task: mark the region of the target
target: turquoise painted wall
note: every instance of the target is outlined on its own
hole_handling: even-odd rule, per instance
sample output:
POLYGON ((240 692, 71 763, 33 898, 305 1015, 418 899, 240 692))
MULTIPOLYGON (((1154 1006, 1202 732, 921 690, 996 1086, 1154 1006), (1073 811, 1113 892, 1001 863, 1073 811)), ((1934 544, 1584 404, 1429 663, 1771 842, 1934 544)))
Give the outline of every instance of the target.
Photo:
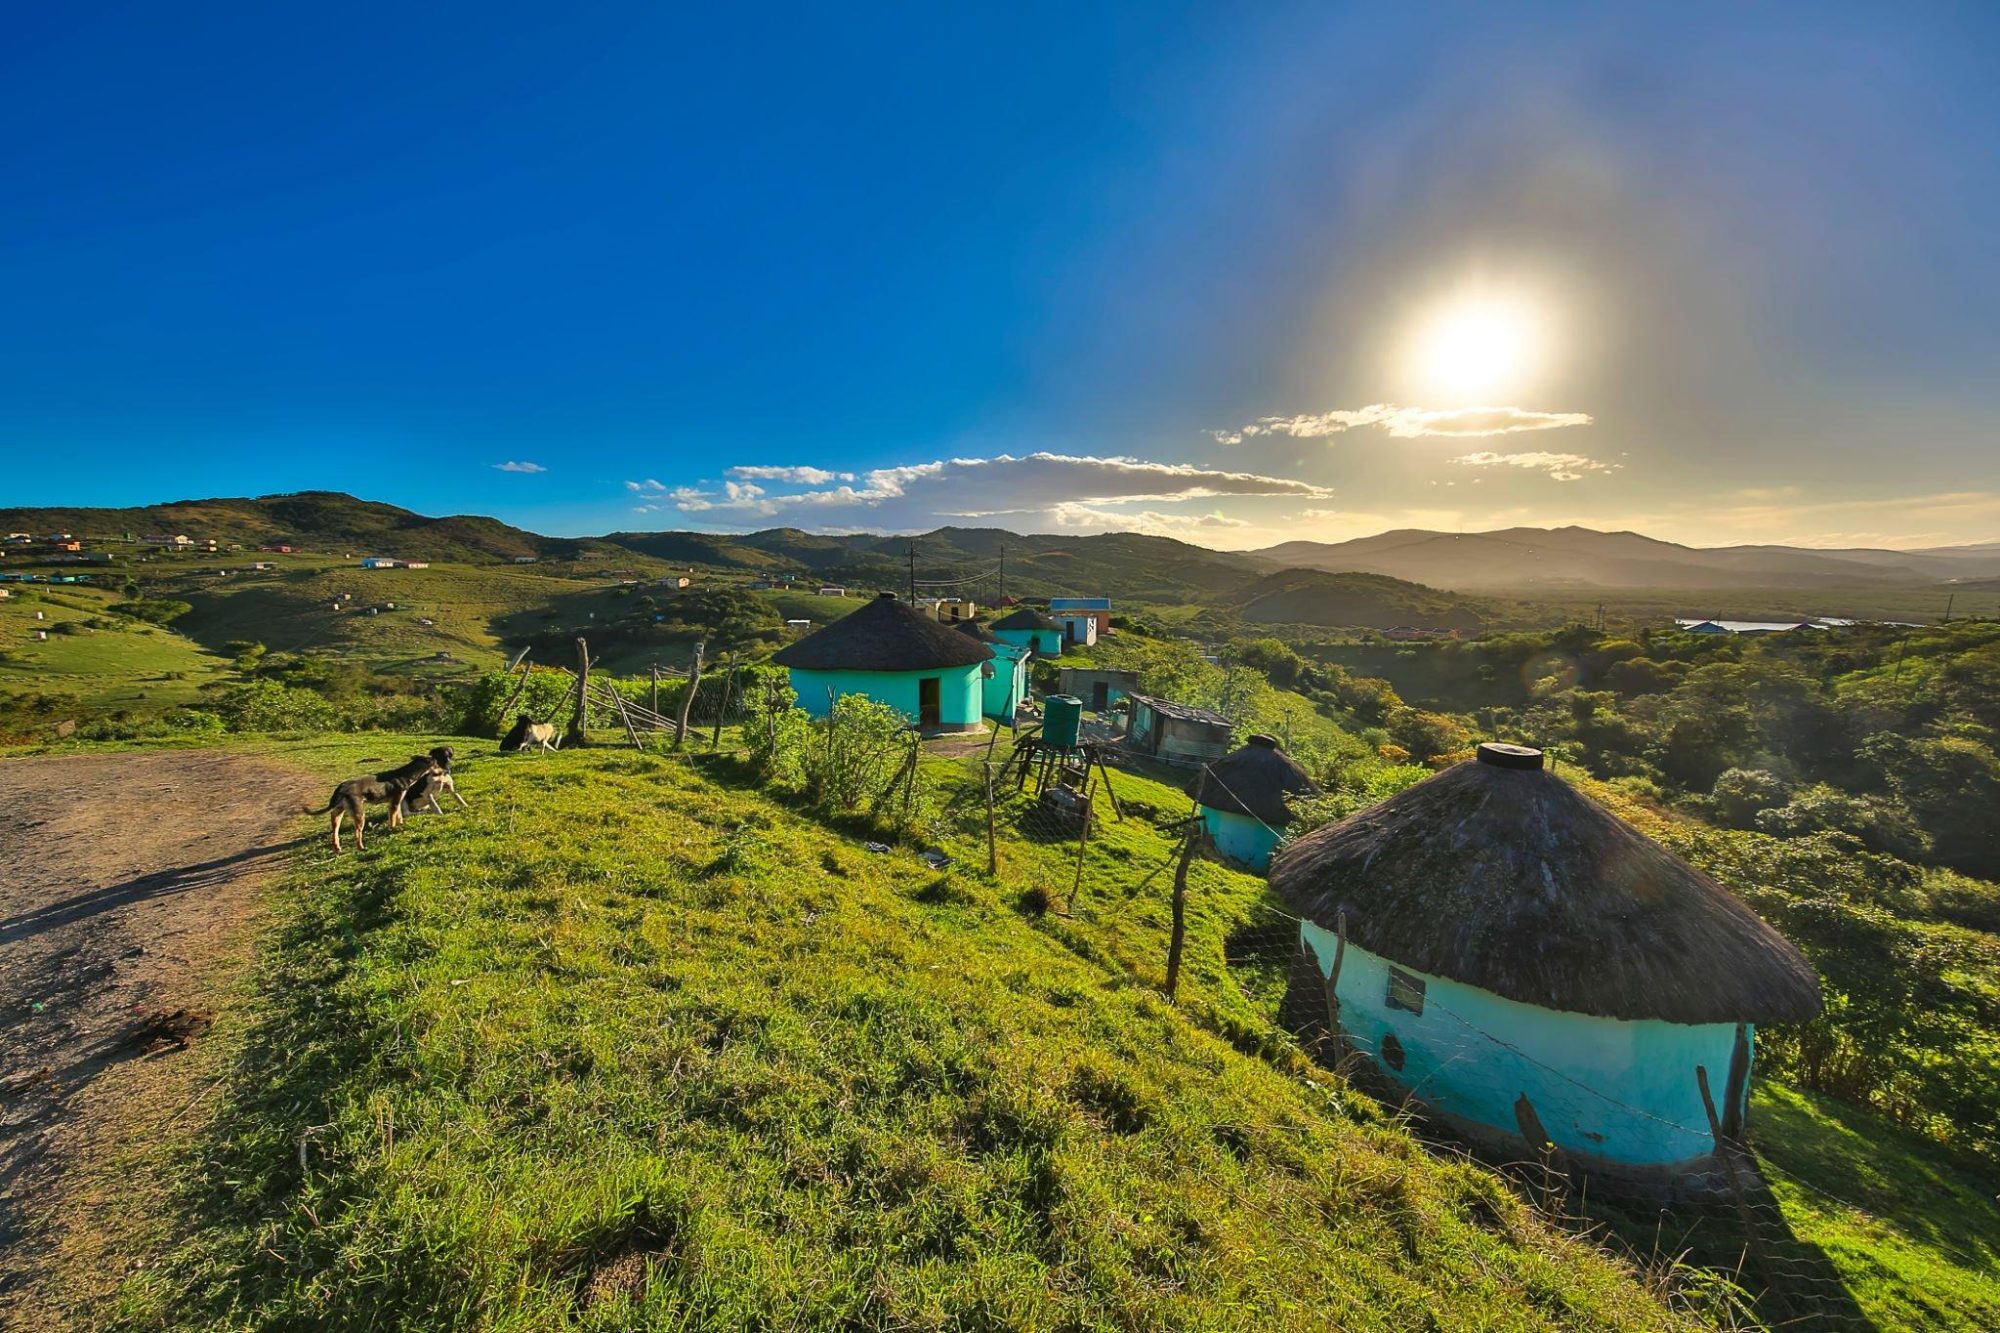
POLYGON ((1201 810, 1204 825, 1218 852, 1226 858, 1252 871, 1264 872, 1279 841, 1279 834, 1253 817, 1203 806, 1201 810))
POLYGON ((994 634, 1005 642, 1032 647, 1044 657, 1055 657, 1061 654, 1063 646, 1063 634, 1058 630, 994 629, 994 634))
POLYGON ((979 662, 966 666, 914 672, 814 671, 792 668, 789 672, 791 686, 797 693, 799 706, 816 719, 827 715, 830 689, 836 697, 854 693, 898 709, 914 723, 919 719, 919 681, 927 677, 940 678, 940 721, 946 726, 975 726, 980 725, 984 684, 979 662))
POLYGON ((991 678, 982 677, 982 709, 985 716, 1011 725, 1018 705, 1026 698, 1028 689, 1027 648, 1021 644, 992 644, 995 655, 991 663, 994 672, 991 678))
MULTIPOLYGON (((1552 1141, 1567 1151, 1630 1165, 1667 1165, 1705 1156, 1714 1148, 1694 1072, 1704 1064, 1720 1115, 1735 1038, 1732 1024, 1684 1025, 1655 1020, 1629 1021, 1537 1008, 1467 985, 1401 968, 1426 984, 1422 1015, 1386 1005, 1390 962, 1349 943, 1337 987, 1343 1027, 1357 1048, 1376 1058, 1381 1071, 1437 1110, 1519 1137, 1514 1102, 1526 1092, 1552 1141), (1404 1051, 1404 1069, 1393 1070, 1379 1057, 1385 1037, 1394 1034, 1404 1051)), ((1336 933, 1302 922, 1302 934, 1326 976, 1338 948, 1336 933)))

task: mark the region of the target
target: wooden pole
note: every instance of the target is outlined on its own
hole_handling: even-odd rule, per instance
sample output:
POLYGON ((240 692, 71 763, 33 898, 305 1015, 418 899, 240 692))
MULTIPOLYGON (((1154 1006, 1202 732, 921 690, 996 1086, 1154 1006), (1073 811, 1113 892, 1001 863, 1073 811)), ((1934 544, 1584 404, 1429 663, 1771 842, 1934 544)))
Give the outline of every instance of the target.
POLYGON ((720 736, 729 707, 735 682, 734 678, 733 653, 727 653, 723 665, 724 686, 721 700, 717 713, 711 740, 711 751, 719 748, 720 736))
POLYGON ((640 750, 645 749, 627 710, 624 699, 613 682, 608 686, 615 710, 623 725, 634 748, 640 750))
POLYGON ((1172 924, 1166 974, 1165 989, 1170 1002, 1176 998, 1179 975, 1183 956, 1185 936, 1185 912, 1188 873, 1201 833, 1199 825, 1190 825, 1176 869, 1172 898, 1172 924))
POLYGON ((1092 800, 1087 784, 1086 790, 1082 795, 1083 820, 1080 834, 1074 880, 1068 904, 1068 910, 1073 913, 1080 890, 1084 861, 1092 824, 1092 800))
POLYGON ((657 716, 659 712, 658 706, 659 670, 659 664, 656 658, 651 665, 651 691, 649 705, 650 711, 657 716))
POLYGON ((1774 1271, 1765 1254, 1761 1235, 1756 1229, 1735 1161, 1735 1148, 1724 1133, 1714 1103, 1705 1066, 1697 1065, 1695 1070, 1699 1090, 1715 1146, 1715 1154, 1722 1162, 1735 1208, 1744 1232, 1746 1245, 1759 1267, 1760 1275, 1766 1283, 1765 1293, 1779 1306, 1779 1313, 1788 1320, 1791 1312, 1784 1295, 1775 1289, 1774 1271))
POLYGON ((576 641, 578 652, 578 679, 569 731, 562 743, 562 748, 584 747, 589 744, 586 727, 586 703, 589 680, 590 662, 586 640, 580 636, 576 641))
MULTIPOLYGON (((524 669, 522 675, 499 712, 499 721, 503 728, 509 724, 508 719, 517 701, 527 684, 529 673, 524 669)), ((512 674, 525 660, 529 652, 525 647, 508 669, 508 674, 512 674)))
POLYGON ((674 744, 676 750, 681 749, 683 745, 692 703, 700 682, 705 644, 698 640, 694 650, 692 667, 688 683, 679 709, 674 744))
POLYGON ((1109 770, 1102 758, 1101 752, 1094 748, 1089 752, 1096 765, 1102 780, 1103 786, 1114 812, 1114 816, 1122 822, 1123 816, 1122 807, 1112 787, 1109 770))
POLYGON ((990 876, 998 876, 997 845, 995 827, 995 803, 993 766, 990 759, 984 764, 984 785, 987 841, 988 849, 988 872, 990 876))

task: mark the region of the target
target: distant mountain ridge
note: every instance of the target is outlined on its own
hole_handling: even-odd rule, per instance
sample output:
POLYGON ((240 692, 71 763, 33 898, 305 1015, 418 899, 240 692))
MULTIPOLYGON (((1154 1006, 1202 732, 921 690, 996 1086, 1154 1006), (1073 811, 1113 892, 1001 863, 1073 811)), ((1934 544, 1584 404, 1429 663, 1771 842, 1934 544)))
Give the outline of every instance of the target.
POLYGON ((480 515, 433 517, 338 492, 313 491, 248 498, 215 498, 127 508, 0 508, 4 530, 73 532, 96 539, 166 531, 252 546, 286 542, 312 549, 479 563, 629 552, 670 562, 868 587, 903 589, 910 579, 912 545, 920 590, 947 593, 955 586, 997 588, 1002 571, 1010 595, 1098 594, 1154 600, 1235 595, 1277 569, 1380 575, 1443 590, 1592 588, 1762 588, 1910 584, 2000 577, 2000 541, 1909 551, 1863 548, 1824 550, 1776 545, 1691 547, 1625 531, 1519 527, 1469 534, 1405 528, 1338 543, 1295 541, 1255 551, 1227 552, 1142 533, 1020 534, 997 528, 945 527, 913 537, 876 534, 818 534, 787 527, 732 534, 677 530, 550 538, 480 515))
POLYGON ((1609 532, 1575 526, 1550 529, 1519 527, 1486 532, 1452 533, 1404 528, 1339 543, 1295 541, 1249 553, 1278 563, 1333 572, 1376 573, 1436 587, 1459 589, 1579 586, 1613 588, 1694 588, 1797 587, 1926 582, 2000 575, 2000 543, 1906 551, 1858 548, 1829 550, 1772 545, 1691 547, 1625 531, 1609 532))

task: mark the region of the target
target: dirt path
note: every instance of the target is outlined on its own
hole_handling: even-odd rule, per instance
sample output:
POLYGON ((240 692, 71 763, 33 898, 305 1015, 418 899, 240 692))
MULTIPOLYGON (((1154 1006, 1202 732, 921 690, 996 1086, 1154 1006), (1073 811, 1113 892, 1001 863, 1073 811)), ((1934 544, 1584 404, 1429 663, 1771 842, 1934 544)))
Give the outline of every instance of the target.
POLYGON ((93 1245, 95 1235, 114 1236, 121 1173, 129 1169, 133 1150, 170 1128, 196 1094, 186 1051, 204 1035, 230 975, 247 958, 260 892, 299 832, 294 814, 316 783, 269 761, 214 751, 173 751, 0 760, 0 1326, 42 1326, 79 1298, 78 1259, 101 1291, 119 1280, 115 1241, 93 1245), (60 1293, 35 1278, 58 1255, 68 1255, 60 1293))

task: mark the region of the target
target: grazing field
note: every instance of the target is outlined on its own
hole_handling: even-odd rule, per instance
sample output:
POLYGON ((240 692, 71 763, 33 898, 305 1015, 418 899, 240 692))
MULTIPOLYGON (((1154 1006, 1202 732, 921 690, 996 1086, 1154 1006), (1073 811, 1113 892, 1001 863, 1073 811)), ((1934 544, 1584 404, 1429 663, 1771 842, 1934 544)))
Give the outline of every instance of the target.
POLYGON ((109 590, 78 586, 24 588, 16 584, 12 596, 0 601, 0 690, 75 696, 82 708, 92 713, 146 707, 163 707, 195 700, 202 684, 226 676, 230 663, 166 628, 107 616, 105 609, 121 599, 109 590), (48 632, 46 640, 37 638, 38 631, 48 632))
MULTIPOLYGON (((1243 1054, 1092 945, 1092 924, 1122 911, 1107 897, 1066 923, 1029 915, 982 875, 931 870, 907 851, 879 855, 730 779, 663 758, 602 751, 465 762, 473 812, 419 818, 358 856, 303 850, 211 1123, 187 1154, 180 1224, 120 1297, 132 1326, 633 1328, 954 1327, 1657 1327, 1676 1321, 1622 1264, 1542 1223, 1482 1168, 1435 1158, 1324 1074, 1243 1054)), ((1218 933, 1201 927, 1190 989, 1228 985, 1218 933)), ((369 755, 414 745, 376 736, 369 755)))
POLYGON ((588 626, 592 612, 611 606, 607 575, 590 582, 536 571, 540 568, 438 564, 422 570, 367 570, 348 565, 234 575, 229 579, 178 586, 173 593, 194 607, 175 627, 206 645, 253 639, 278 652, 326 651, 356 656, 380 663, 413 663, 442 652, 479 664, 490 664, 501 652, 503 639, 551 627, 588 626))

